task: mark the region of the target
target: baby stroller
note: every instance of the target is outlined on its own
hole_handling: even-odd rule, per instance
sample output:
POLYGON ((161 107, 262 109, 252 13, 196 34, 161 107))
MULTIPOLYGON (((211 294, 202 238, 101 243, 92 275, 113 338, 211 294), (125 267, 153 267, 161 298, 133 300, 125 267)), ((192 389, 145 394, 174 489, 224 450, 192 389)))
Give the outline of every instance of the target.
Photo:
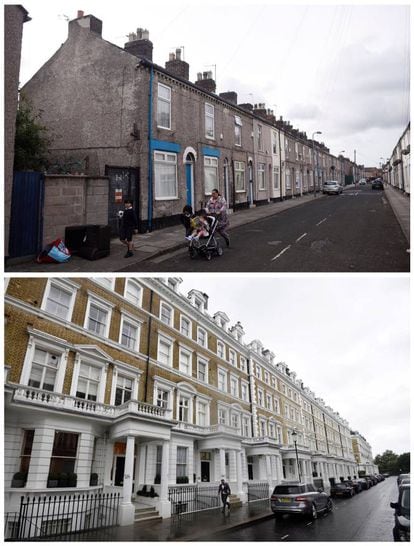
POLYGON ((217 218, 210 215, 206 217, 209 224, 209 233, 208 237, 203 237, 198 239, 194 238, 190 241, 189 248, 189 253, 191 258, 194 259, 198 256, 205 257, 208 261, 212 259, 213 253, 220 257, 223 253, 223 250, 220 245, 219 241, 216 239, 215 234, 217 228, 218 222, 217 218))

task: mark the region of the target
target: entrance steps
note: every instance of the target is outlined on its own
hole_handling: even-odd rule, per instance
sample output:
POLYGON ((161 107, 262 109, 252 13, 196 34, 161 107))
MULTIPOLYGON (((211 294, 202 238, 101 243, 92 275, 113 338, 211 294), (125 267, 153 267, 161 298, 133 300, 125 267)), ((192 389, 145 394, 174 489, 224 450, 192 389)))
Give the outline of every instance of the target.
POLYGON ((152 521, 161 521, 162 517, 159 515, 159 511, 152 507, 136 507, 135 510, 134 522, 152 521))
POLYGON ((229 497, 230 506, 233 507, 240 507, 242 506, 242 502, 238 496, 234 494, 230 494, 229 497))

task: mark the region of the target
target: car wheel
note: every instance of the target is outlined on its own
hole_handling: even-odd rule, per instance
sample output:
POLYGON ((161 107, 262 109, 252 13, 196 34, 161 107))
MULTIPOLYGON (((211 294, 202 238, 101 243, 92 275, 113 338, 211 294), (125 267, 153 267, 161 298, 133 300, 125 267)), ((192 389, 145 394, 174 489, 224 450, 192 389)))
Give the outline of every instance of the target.
POLYGON ((317 509, 316 510, 316 506, 313 502, 312 504, 311 511, 311 516, 312 520, 316 520, 318 516, 317 509))
POLYGON ((329 498, 326 505, 326 512, 332 512, 333 508, 333 503, 331 499, 329 498))

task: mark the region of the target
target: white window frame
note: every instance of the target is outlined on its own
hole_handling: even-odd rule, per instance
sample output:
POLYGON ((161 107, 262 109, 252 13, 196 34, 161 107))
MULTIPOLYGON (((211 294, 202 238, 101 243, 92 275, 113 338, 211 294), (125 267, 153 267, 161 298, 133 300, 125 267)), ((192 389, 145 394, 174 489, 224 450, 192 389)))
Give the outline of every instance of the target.
POLYGON ((209 401, 199 398, 201 397, 196 397, 196 424, 200 426, 210 426, 210 405, 209 401), (201 424, 199 416, 200 414, 200 409, 202 406, 205 410, 205 422, 201 424))
POLYGON ((259 388, 257 390, 257 403, 260 407, 264 407, 264 393, 263 389, 259 388))
POLYGON ((168 326, 173 327, 174 321, 174 311, 173 307, 166 303, 162 301, 161 301, 160 305, 159 318, 162 323, 167 325, 168 326), (167 310, 169 313, 169 320, 167 321, 166 322, 163 318, 163 310, 167 310))
POLYGON ((118 377, 120 376, 129 379, 133 381, 131 396, 131 400, 137 400, 138 398, 139 375, 135 372, 125 369, 117 364, 113 371, 111 392, 110 399, 110 404, 115 406, 115 400, 116 392, 118 377))
POLYGON ((242 121, 240 117, 241 116, 235 116, 234 119, 235 123, 234 127, 235 145, 236 146, 242 146, 242 121))
POLYGON ((204 158, 204 187, 205 195, 211 195, 212 189, 218 188, 219 184, 218 171, 218 158, 213 156, 205 155, 204 158), (207 172, 212 173, 214 180, 207 176, 207 172))
POLYGON ((100 286, 103 287, 108 290, 113 291, 114 291, 115 285, 115 278, 113 277, 106 277, 100 276, 102 277, 91 277, 90 280, 91 280, 100 286))
POLYGON ((120 345, 121 345, 129 350, 136 352, 139 352, 140 345, 141 327, 141 323, 124 312, 121 312, 121 319, 119 335, 119 341, 120 345), (122 342, 123 329, 125 322, 129 323, 129 324, 137 329, 137 337, 135 342, 135 346, 131 347, 124 344, 122 342))
POLYGON ((266 402, 266 409, 270 410, 271 412, 273 409, 273 401, 272 396, 268 393, 265 394, 266 402))
POLYGON ((168 130, 171 129, 171 101, 172 91, 171 87, 165 85, 161 83, 158 83, 157 104, 157 127, 168 130), (161 125, 159 122, 159 103, 162 103, 161 102, 168 105, 169 113, 169 122, 167 126, 165 125, 161 125), (170 98, 162 97, 160 95, 160 90, 161 88, 168 91, 169 97, 170 98))
POLYGON ((242 415, 242 433, 244 437, 251 437, 251 424, 250 419, 249 417, 244 415, 243 417, 242 415))
POLYGON ((230 394, 235 397, 239 398, 239 381, 238 377, 232 374, 230 374, 229 382, 230 386, 230 394), (233 386, 235 386, 235 389, 233 389, 233 386))
POLYGON ((262 191, 266 189, 265 172, 265 164, 263 163, 258 163, 258 168, 257 172, 258 178, 258 187, 259 191, 262 191))
POLYGON ((100 369, 100 376, 98 380, 97 398, 96 403, 104 403, 106 385, 107 381, 107 377, 108 363, 106 362, 95 359, 88 356, 85 356, 78 352, 77 352, 75 357, 75 361, 72 380, 70 396, 76 397, 76 393, 78 389, 78 383, 81 364, 89 365, 94 367, 100 369))
POLYGON ((231 366, 237 367, 237 355, 235 351, 231 349, 229 349, 229 362, 231 366))
POLYGON ((71 322, 74 307, 76 299, 77 291, 80 287, 79 285, 74 283, 69 280, 62 278, 59 279, 55 278, 49 278, 46 285, 41 306, 41 309, 47 313, 67 322, 71 322), (47 305, 52 287, 59 289, 69 294, 70 298, 69 304, 66 316, 64 317, 47 310, 47 305))
POLYGON ((217 341, 217 354, 219 357, 220 358, 225 359, 225 355, 226 353, 225 349, 225 345, 222 341, 218 340, 217 341), (219 347, 219 345, 222 349, 222 354, 220 354, 219 347))
POLYGON ((155 200, 158 201, 169 200, 174 199, 178 199, 178 188, 177 165, 177 153, 158 151, 160 150, 155 150, 153 155, 154 163, 154 186, 155 200), (174 191, 171 193, 165 192, 162 187, 161 182, 162 182, 159 178, 160 174, 157 169, 157 164, 158 166, 165 165, 171 165, 174 169, 174 191))
POLYGON ((162 365, 170 367, 172 367, 173 361, 174 340, 168 336, 160 332, 158 332, 157 349, 157 362, 162 365), (169 346, 169 358, 167 363, 163 362, 159 359, 160 351, 160 345, 162 341, 164 344, 169 346))
POLYGON ((261 380, 262 376, 262 371, 261 366, 260 366, 257 364, 255 364, 255 376, 259 379, 261 380))
POLYGON ((197 327, 197 343, 201 346, 205 348, 207 347, 208 339, 208 335, 207 331, 203 328, 199 327, 197 327), (200 343, 199 335, 202 331, 204 334, 204 343, 200 343))
POLYGON ((62 339, 51 336, 42 332, 33 331, 29 333, 29 339, 20 378, 20 384, 28 386, 30 378, 35 349, 39 349, 45 351, 54 353, 60 355, 59 364, 56 370, 55 382, 53 392, 61 393, 63 389, 64 377, 65 377, 69 350, 67 341, 62 339))
POLYGON ((257 139, 258 149, 259 151, 263 151, 263 138, 262 125, 258 124, 257 127, 257 139))
POLYGON ((197 355, 197 379, 202 382, 208 384, 209 380, 208 371, 209 363, 208 359, 205 358, 197 355), (201 379, 199 375, 200 368, 200 364, 205 365, 205 379, 201 379))
POLYGON ((246 402, 249 402, 249 384, 246 382, 242 380, 241 383, 241 399, 246 402))
POLYGON ((239 366, 241 371, 246 372, 247 368, 247 362, 245 357, 241 356, 240 357, 240 364, 239 366))
POLYGON ((176 384, 162 378, 156 377, 154 379, 153 398, 153 402, 154 406, 160 407, 171 412, 173 407, 173 394, 176 384), (158 396, 159 392, 168 393, 167 403, 166 407, 160 406, 158 404, 158 396))
POLYGON ((180 344, 179 349, 179 371, 184 374, 188 376, 192 376, 192 357, 193 351, 190 349, 180 344), (183 367, 182 362, 183 364, 183 360, 182 357, 188 358, 188 367, 183 367))
POLYGON ((244 193, 246 190, 245 166, 245 163, 241 161, 234 161, 235 175, 235 189, 236 193, 244 193))
POLYGON ((228 382, 227 377, 228 379, 228 373, 225 369, 218 367, 217 372, 217 387, 219 391, 224 392, 228 392, 228 382), (220 385, 219 377, 224 377, 224 388, 221 388, 220 385))
POLYGON ((218 408, 218 424, 227 426, 229 422, 229 409, 219 405, 218 408))
POLYGON ((180 318, 180 333, 186 337, 187 337, 190 339, 192 339, 192 322, 187 316, 183 315, 181 315, 180 318), (188 322, 188 334, 183 331, 183 322, 186 321, 188 322))
POLYGON ((237 412, 233 410, 230 413, 230 426, 237 429, 238 430, 240 430, 241 426, 241 417, 240 412, 237 412))
POLYGON ((184 422, 186 423, 193 424, 193 405, 194 393, 184 390, 178 389, 176 399, 176 420, 180 422, 184 422), (188 420, 184 421, 180 421, 179 417, 180 401, 184 400, 188 401, 188 420))
POLYGON ((205 136, 207 139, 214 140, 215 138, 215 108, 212 104, 208 103, 205 103, 204 114, 205 112, 205 136), (210 124, 212 124, 212 127, 209 127, 210 124))
POLYGON ((115 305, 102 299, 98 297, 94 294, 89 293, 88 298, 87 306, 85 315, 84 328, 93 335, 94 335, 100 338, 108 338, 112 315, 112 311, 115 305), (107 318, 105 326, 104 333, 102 334, 97 333, 89 329, 88 326, 91 306, 94 306, 107 313, 107 318))
POLYGON ((143 287, 137 282, 133 279, 127 278, 125 282, 124 289, 124 298, 129 302, 138 307, 142 307, 143 289, 143 287), (129 296, 128 292, 128 288, 129 286, 133 286, 133 287, 138 289, 139 290, 139 294, 137 298, 129 296))

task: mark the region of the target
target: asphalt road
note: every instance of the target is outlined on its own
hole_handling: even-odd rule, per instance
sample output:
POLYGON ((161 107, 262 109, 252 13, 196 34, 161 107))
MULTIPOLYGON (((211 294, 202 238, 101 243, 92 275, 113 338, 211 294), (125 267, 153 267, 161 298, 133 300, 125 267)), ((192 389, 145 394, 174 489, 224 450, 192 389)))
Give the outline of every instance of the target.
POLYGON ((391 477, 368 490, 362 492, 350 499, 334 499, 334 509, 332 513, 321 516, 315 521, 297 516, 284 515, 281 520, 271 519, 257 523, 241 529, 214 535, 214 541, 352 541, 393 541, 392 530, 394 523, 394 512, 388 504, 397 500, 398 496, 396 481, 396 477, 391 477))
POLYGON ((347 191, 339 196, 327 196, 253 223, 230 230, 231 246, 227 250, 222 239, 224 252, 221 257, 214 256, 209 263, 204 257, 191 260, 185 248, 123 269, 123 271, 164 272, 346 272, 409 272, 409 261, 408 244, 394 215, 382 191, 375 191, 369 186, 362 189, 347 191))

